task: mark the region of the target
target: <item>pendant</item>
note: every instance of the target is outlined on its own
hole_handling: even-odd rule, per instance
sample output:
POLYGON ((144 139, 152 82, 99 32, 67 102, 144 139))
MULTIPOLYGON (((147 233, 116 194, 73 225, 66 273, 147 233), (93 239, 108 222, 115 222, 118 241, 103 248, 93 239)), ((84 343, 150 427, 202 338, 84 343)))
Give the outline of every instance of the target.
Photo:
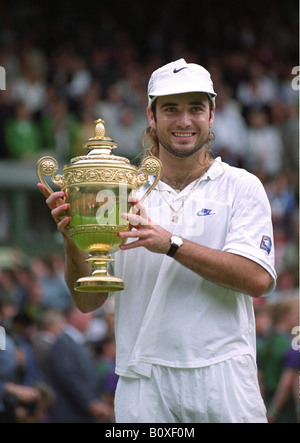
POLYGON ((178 214, 174 214, 174 216, 173 216, 171 221, 175 223, 177 223, 179 219, 179 218, 178 214))

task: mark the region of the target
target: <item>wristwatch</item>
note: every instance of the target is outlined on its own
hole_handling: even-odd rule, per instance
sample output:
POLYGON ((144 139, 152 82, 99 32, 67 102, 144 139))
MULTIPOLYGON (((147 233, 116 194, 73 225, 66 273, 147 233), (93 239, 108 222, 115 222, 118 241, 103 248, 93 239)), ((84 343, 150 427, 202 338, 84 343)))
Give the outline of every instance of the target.
POLYGON ((171 246, 168 252, 167 253, 168 256, 173 257, 176 252, 178 249, 183 243, 183 241, 181 237, 175 236, 173 236, 170 238, 171 246))

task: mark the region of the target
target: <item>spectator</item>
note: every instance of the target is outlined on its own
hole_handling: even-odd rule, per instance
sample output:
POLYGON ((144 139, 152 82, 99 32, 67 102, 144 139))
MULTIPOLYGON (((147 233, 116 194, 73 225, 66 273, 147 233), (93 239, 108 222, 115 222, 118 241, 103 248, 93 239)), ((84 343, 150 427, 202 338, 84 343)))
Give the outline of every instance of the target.
POLYGON ((90 86, 92 81, 92 77, 88 69, 86 59, 82 57, 74 55, 71 59, 71 79, 68 85, 68 94, 74 101, 78 101, 86 92, 90 86))
POLYGON ((6 122, 14 119, 15 115, 15 104, 12 98, 12 90, 11 85, 7 85, 5 91, 0 91, 0 159, 12 158, 6 143, 5 130, 6 122))
POLYGON ((251 171, 256 169, 265 171, 267 175, 273 176, 280 172, 283 153, 283 145, 279 130, 275 127, 269 124, 268 115, 266 110, 262 108, 250 110, 248 116, 249 127, 247 137, 246 147, 247 155, 247 164, 251 171))
POLYGON ((35 329, 35 323, 23 312, 19 312, 13 317, 10 333, 16 346, 16 352, 18 365, 18 369, 15 380, 17 380, 20 384, 32 386, 38 383, 44 382, 44 380, 42 372, 38 362, 35 357, 31 348, 30 339, 31 335, 35 329))
POLYGON ((261 62, 255 61, 250 64, 249 69, 249 79, 241 82, 237 88, 237 97, 244 107, 261 107, 267 105, 276 99, 278 92, 276 80, 268 73, 261 62))
POLYGON ((53 152, 58 162, 59 161, 67 161, 73 153, 75 144, 77 140, 79 129, 79 122, 77 116, 70 112, 69 113, 67 101, 59 98, 52 103, 51 112, 42 117, 41 120, 40 125, 44 141, 44 148, 48 151, 53 152))
POLYGON ((99 379, 99 393, 103 399, 105 399, 108 403, 113 409, 114 403, 114 397, 118 379, 118 377, 115 372, 115 367, 116 345, 115 338, 113 333, 108 333, 100 342, 97 347, 97 361, 96 365, 99 379))
POLYGON ((297 176, 299 172, 299 117, 298 113, 299 105, 294 104, 290 104, 285 106, 285 117, 282 122, 280 129, 284 146, 284 153, 283 166, 293 172, 297 176))
POLYGON ((25 103, 19 102, 16 106, 14 118, 7 120, 4 127, 5 141, 10 157, 16 159, 23 160, 30 159, 41 150, 42 145, 41 140, 41 134, 39 126, 32 120, 31 112, 25 103))
POLYGON ((45 99, 45 76, 46 61, 43 52, 32 47, 26 51, 21 58, 21 74, 12 84, 12 89, 13 97, 15 102, 23 102, 32 115, 37 115, 42 109, 45 99))
POLYGON ((7 298, 10 302, 14 310, 22 305, 26 296, 27 295, 23 292, 23 288, 18 284, 18 281, 16 275, 16 264, 12 262, 13 263, 7 263, 3 265, 2 270, 0 267, 0 288, 3 295, 5 294, 7 298))
POLYGON ((275 176, 269 182, 266 187, 268 195, 272 210, 272 214, 274 226, 283 229, 286 234, 291 233, 291 228, 293 227, 293 223, 294 213, 296 213, 297 203, 296 195, 291 182, 289 176, 286 171, 281 171, 275 176))
POLYGON ((107 88, 106 92, 106 96, 98 101, 95 105, 95 113, 97 116, 97 118, 102 118, 106 123, 106 128, 107 134, 111 134, 111 132, 115 126, 119 116, 120 110, 124 104, 124 99, 122 93, 121 87, 117 83, 113 83, 107 88))
POLYGON ((61 312, 51 309, 46 309, 41 315, 37 323, 38 330, 30 339, 32 350, 38 362, 43 373, 44 379, 49 382, 49 354, 51 349, 57 338, 62 332, 66 322, 65 316, 61 312))
POLYGON ((23 303, 20 308, 20 312, 22 312, 24 316, 26 316, 28 320, 32 322, 32 324, 36 324, 43 310, 43 288, 39 279, 31 271, 29 274, 30 278, 26 285, 26 299, 25 297, 23 303))
POLYGON ((118 146, 115 154, 120 156, 124 156, 132 160, 141 152, 141 147, 142 143, 141 134, 137 129, 137 116, 135 111, 132 107, 128 106, 123 106, 120 110, 118 118, 113 128, 111 128, 110 137, 116 142, 118 146))
POLYGON ((94 135, 95 128, 95 124, 96 116, 93 111, 93 106, 92 108, 87 108, 82 111, 79 121, 78 121, 76 138, 72 144, 71 149, 70 156, 71 158, 84 155, 87 153, 83 146, 84 142, 90 138, 94 135))
POLYGON ((31 269, 38 280, 42 288, 42 306, 45 308, 51 308, 61 310, 67 310, 71 305, 71 299, 69 291, 64 280, 63 269, 58 269, 54 262, 58 262, 58 258, 55 259, 53 256, 49 255, 49 256, 42 258, 35 257, 32 261, 31 269))
POLYGON ((264 345, 260 347, 260 351, 258 355, 259 367, 263 388, 264 399, 269 412, 269 418, 273 421, 284 423, 292 423, 297 421, 295 400, 292 385, 293 373, 299 369, 299 362, 295 356, 291 346, 292 338, 291 334, 293 329, 299 323, 298 314, 298 299, 279 301, 272 306, 272 328, 264 345))
POLYGON ((39 396, 37 400, 33 403, 29 404, 25 402, 19 402, 16 408, 16 419, 18 423, 45 423, 49 422, 49 411, 52 406, 56 400, 54 392, 50 386, 46 384, 42 383, 37 383, 34 387, 37 391, 39 396))
POLYGON ((49 359, 49 369, 52 386, 57 396, 57 400, 53 406, 51 412, 51 421, 55 423, 91 423, 99 421, 113 421, 113 412, 111 406, 105 402, 100 400, 98 393, 98 380, 96 368, 96 363, 90 349, 86 346, 83 333, 86 329, 91 318, 91 315, 83 314, 76 309, 71 309, 68 314, 68 323, 64 329, 63 333, 58 337, 50 352, 49 359))
POLYGON ((268 419, 269 423, 274 423, 278 422, 285 423, 291 422, 292 423, 299 422, 299 350, 291 348, 286 354, 282 373, 268 411, 268 419), (288 409, 289 405, 291 409, 290 413, 288 409))
POLYGON ((247 125, 242 115, 240 107, 237 101, 232 98, 232 93, 229 87, 223 84, 218 92, 218 98, 217 111, 215 117, 213 132, 215 136, 214 150, 222 157, 222 160, 234 166, 242 166, 244 163, 244 157, 247 157, 248 153, 246 149, 247 125))
MULTIPOLYGON (((6 330, 6 343, 5 350, 0 350, 0 423, 14 423, 17 421, 16 414, 16 408, 19 403, 32 404, 39 399, 39 391, 34 387, 17 383, 15 381, 18 374, 18 367, 17 348, 13 340, 6 330)), ((2 299, 0 299, 0 325, 2 325, 3 318, 4 306, 2 299)))

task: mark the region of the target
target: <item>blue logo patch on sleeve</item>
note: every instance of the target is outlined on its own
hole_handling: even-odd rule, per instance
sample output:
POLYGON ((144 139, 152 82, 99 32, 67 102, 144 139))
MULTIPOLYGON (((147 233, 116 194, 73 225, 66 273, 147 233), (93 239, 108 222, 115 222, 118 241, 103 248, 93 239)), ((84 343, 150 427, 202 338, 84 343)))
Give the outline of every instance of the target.
POLYGON ((271 250, 272 244, 271 238, 268 236, 263 235, 262 238, 260 245, 260 248, 264 250, 269 254, 271 250))

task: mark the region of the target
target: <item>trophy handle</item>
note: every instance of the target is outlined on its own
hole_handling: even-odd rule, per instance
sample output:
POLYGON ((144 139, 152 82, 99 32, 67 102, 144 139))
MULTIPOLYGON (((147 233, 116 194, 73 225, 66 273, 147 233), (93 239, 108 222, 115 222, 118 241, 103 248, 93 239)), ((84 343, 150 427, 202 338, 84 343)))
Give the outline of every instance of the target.
POLYGON ((147 182, 147 179, 149 175, 155 175, 155 178, 153 183, 141 199, 140 201, 143 202, 143 201, 149 194, 151 192, 158 182, 160 178, 162 169, 162 165, 160 161, 157 157, 151 156, 147 156, 143 161, 141 165, 141 169, 138 171, 142 173, 137 177, 137 187, 138 189, 147 182))
POLYGON ((63 188, 63 176, 61 175, 56 174, 58 169, 58 164, 56 160, 52 157, 50 156, 43 156, 37 163, 36 172, 37 170, 37 175, 40 181, 45 187, 51 195, 54 192, 44 179, 44 176, 51 176, 51 179, 53 183, 59 187, 63 188))

